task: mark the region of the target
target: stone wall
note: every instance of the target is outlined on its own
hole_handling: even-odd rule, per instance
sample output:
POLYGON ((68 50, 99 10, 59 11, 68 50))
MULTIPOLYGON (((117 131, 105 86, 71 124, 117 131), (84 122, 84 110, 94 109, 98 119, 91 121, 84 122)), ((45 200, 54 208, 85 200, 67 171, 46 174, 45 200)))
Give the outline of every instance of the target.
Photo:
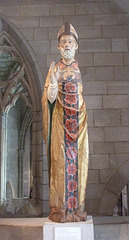
MULTIPOLYGON (((63 1, 55 0, 51 1, 31 0, 5 0, 0 2, 0 13, 10 20, 22 34, 24 41, 27 41, 31 54, 35 58, 37 70, 40 69, 42 73, 39 84, 39 101, 40 99, 49 65, 53 60, 58 61, 60 57, 58 53, 56 36, 59 29, 65 21, 70 21, 76 29, 79 35, 79 49, 76 57, 78 61, 82 73, 84 88, 84 96, 88 111, 89 139, 90 149, 89 173, 86 200, 86 206, 88 214, 99 215, 112 215, 114 207, 118 197, 129 178, 129 167, 128 163, 129 159, 129 55, 128 51, 129 25, 129 14, 125 12, 112 1, 106 0, 92 0, 82 1, 73 0, 69 1, 67 0, 63 1)), ((47 168, 47 160, 45 154, 45 145, 43 155, 40 146, 39 148, 38 163, 35 164, 39 175, 40 193, 37 197, 43 200, 43 206, 42 210, 44 215, 47 215, 49 211, 49 198, 47 168)), ((39 143, 41 146, 42 140, 42 122, 39 122, 38 129, 39 143)), ((25 51, 23 45, 21 50, 25 51)))

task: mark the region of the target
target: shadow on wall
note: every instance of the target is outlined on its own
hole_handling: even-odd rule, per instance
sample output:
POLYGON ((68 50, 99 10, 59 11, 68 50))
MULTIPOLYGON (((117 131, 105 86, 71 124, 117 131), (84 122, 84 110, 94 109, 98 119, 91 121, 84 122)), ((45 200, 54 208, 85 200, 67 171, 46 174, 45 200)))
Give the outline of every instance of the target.
POLYGON ((111 177, 107 183, 104 190, 100 200, 98 210, 97 215, 107 215, 112 216, 113 214, 114 209, 116 204, 117 204, 118 199, 125 185, 128 183, 129 179, 129 160, 127 160, 117 168, 115 172, 111 177))

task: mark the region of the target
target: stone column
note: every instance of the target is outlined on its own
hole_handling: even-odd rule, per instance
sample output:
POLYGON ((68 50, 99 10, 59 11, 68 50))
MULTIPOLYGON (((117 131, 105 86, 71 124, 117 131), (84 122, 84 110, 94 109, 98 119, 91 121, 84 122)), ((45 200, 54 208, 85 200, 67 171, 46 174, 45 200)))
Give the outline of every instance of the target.
POLYGON ((42 160, 41 158, 43 145, 42 143, 42 139, 41 122, 41 112, 37 111, 34 111, 32 115, 32 166, 33 170, 32 174, 31 179, 33 179, 33 183, 31 183, 33 189, 32 190, 32 198, 35 199, 41 199, 41 192, 42 174, 42 160))
POLYGON ((24 149, 19 149, 18 152, 18 197, 22 198, 23 196, 23 158, 25 151, 24 149))
POLYGON ((0 180, 0 187, 1 185, 0 192, 0 196, 1 200, 4 200, 6 197, 6 161, 7 145, 6 129, 7 119, 7 113, 1 113, 0 116, 0 128, 1 144, 1 155, 0 153, 1 159, 0 158, 1 163, 0 180))

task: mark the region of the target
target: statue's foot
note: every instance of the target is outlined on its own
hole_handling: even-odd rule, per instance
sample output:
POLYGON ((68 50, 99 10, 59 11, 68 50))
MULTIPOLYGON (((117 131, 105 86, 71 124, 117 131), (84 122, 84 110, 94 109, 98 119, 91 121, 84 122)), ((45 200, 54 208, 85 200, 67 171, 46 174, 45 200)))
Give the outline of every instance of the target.
POLYGON ((87 219, 87 213, 85 211, 81 211, 79 208, 75 213, 75 214, 79 219, 80 217, 80 221, 86 221, 87 219))
POLYGON ((86 212, 82 212, 80 209, 76 211, 77 212, 71 213, 67 212, 66 215, 66 222, 77 222, 86 221, 87 217, 87 216, 86 212))
POLYGON ((77 222, 86 221, 87 217, 87 216, 86 212, 83 211, 79 209, 75 212, 69 213, 71 212, 66 212, 66 210, 64 209, 55 208, 51 208, 50 215, 49 214, 49 219, 53 221, 54 222, 62 223, 69 222, 77 222))
POLYGON ((65 210, 63 209, 55 208, 51 208, 50 215, 49 214, 49 219, 53 221, 54 222, 62 223, 66 222, 65 215, 65 210))

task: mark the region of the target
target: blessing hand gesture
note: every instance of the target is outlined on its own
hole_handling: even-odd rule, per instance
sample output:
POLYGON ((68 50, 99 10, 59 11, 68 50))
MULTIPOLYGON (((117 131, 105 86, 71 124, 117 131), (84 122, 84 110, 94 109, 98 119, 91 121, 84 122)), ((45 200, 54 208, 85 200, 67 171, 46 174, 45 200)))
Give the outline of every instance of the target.
POLYGON ((58 79, 59 75, 59 67, 55 67, 55 62, 53 61, 50 66, 50 70, 49 68, 50 72, 50 83, 53 85, 57 84, 58 79))

